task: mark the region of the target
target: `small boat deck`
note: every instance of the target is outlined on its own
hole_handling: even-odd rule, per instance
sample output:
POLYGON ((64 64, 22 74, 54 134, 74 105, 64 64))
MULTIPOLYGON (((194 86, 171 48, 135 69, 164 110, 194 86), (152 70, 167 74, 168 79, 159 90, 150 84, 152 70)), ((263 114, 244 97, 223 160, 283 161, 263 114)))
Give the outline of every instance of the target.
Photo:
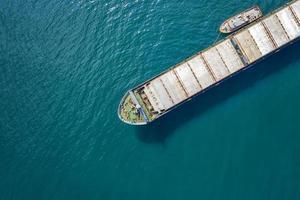
POLYGON ((220 32, 225 33, 231 33, 245 26, 258 19, 262 17, 263 15, 259 7, 257 6, 255 6, 243 12, 230 18, 223 23, 222 24, 220 27, 220 32))

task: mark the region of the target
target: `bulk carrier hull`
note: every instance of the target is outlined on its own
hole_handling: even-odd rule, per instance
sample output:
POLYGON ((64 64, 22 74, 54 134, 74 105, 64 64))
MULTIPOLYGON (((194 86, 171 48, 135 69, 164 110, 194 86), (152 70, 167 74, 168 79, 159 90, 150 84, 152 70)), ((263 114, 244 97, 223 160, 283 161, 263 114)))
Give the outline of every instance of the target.
POLYGON ((217 85, 231 77, 251 67, 260 61, 288 46, 298 40, 300 36, 300 0, 291 2, 249 25, 242 29, 236 33, 232 34, 208 48, 187 59, 171 68, 130 90, 126 93, 119 104, 118 113, 119 118, 125 123, 133 125, 145 125, 155 120, 173 110, 177 107, 217 85))

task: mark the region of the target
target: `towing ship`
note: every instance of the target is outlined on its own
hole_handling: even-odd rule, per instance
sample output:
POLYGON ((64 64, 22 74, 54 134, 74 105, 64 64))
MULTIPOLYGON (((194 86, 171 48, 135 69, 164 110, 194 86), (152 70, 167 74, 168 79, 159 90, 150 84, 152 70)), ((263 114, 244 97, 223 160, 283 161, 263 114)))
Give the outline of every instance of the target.
POLYGON ((124 122, 131 125, 145 125, 157 119, 198 95, 217 85, 223 81, 254 65, 256 63, 286 47, 298 40, 300 36, 300 0, 294 0, 265 16, 257 20, 206 49, 198 53, 141 84, 130 90, 125 94, 120 103, 118 109, 118 116, 124 122))
POLYGON ((219 29, 221 33, 231 33, 245 26, 262 17, 263 15, 261 10, 258 5, 254 6, 228 19, 221 24, 220 29, 219 29))

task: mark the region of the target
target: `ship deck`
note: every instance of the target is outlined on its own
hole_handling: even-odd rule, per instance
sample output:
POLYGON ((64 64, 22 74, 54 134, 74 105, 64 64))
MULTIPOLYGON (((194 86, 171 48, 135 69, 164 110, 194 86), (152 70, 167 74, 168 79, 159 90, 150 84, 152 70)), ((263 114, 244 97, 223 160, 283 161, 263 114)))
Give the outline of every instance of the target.
POLYGON ((259 7, 257 6, 255 6, 238 14, 226 20, 220 27, 220 31, 223 33, 231 33, 256 20, 262 17, 263 15, 259 7))
POLYGON ((133 93, 145 114, 148 120, 152 121, 177 106, 189 99, 237 72, 243 69, 284 46, 300 36, 300 0, 297 0, 275 11, 254 23, 247 26, 236 33, 229 36, 225 39, 202 51, 173 67, 133 89, 133 93))

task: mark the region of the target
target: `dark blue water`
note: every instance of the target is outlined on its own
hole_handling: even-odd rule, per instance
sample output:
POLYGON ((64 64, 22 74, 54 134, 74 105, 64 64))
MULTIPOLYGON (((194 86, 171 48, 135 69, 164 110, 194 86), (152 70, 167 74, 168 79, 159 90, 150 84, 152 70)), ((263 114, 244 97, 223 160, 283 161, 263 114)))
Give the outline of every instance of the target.
POLYGON ((71 1, 51 0, 0 0, 0 199, 51 200, 83 199, 116 200, 190 199, 267 200, 300 199, 300 133, 299 129, 300 121, 300 71, 299 42, 285 49, 238 76, 211 90, 147 127, 134 127, 123 124, 117 117, 117 106, 124 93, 129 89, 213 43, 218 37, 217 27, 225 19, 235 13, 258 3, 266 13, 284 4, 287 0, 243 1, 236 0, 224 1, 216 0, 194 1, 133 1, 75 0, 71 1))

